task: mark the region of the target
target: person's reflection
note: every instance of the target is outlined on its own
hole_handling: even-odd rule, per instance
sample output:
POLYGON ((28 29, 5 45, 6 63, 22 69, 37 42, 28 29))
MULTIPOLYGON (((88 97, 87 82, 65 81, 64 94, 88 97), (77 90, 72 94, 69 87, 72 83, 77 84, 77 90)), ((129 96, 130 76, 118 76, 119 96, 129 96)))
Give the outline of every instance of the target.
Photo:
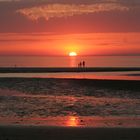
POLYGON ((69 116, 67 122, 67 126, 78 126, 78 118, 74 116, 69 116))

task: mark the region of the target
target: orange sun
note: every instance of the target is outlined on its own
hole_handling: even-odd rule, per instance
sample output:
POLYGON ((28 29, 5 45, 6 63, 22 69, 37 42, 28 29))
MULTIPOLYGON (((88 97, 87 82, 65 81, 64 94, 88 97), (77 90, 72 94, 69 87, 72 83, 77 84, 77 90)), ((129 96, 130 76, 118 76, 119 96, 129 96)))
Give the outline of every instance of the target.
POLYGON ((73 57, 71 56, 77 56, 77 53, 75 52, 70 52, 69 55, 69 56, 73 57))

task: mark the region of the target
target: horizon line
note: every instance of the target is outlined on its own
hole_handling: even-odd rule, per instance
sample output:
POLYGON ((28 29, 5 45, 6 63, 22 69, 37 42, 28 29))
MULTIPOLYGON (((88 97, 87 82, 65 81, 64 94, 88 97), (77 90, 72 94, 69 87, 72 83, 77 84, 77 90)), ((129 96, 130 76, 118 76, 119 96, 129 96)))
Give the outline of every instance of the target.
MULTIPOLYGON (((13 57, 11 56, 16 57, 20 57, 21 56, 21 57, 25 56, 29 57, 27 56, 31 56, 34 57, 32 56, 37 57, 37 56, 40 57, 71 57, 69 55, 0 55, 0 57, 4 57, 8 56, 11 57, 9 56, 13 57)), ((96 56, 140 56, 140 54, 127 54, 129 55, 123 54, 125 55, 122 54, 118 55, 120 54, 116 55, 118 54, 114 55, 78 55, 74 57, 83 57, 96 56)))

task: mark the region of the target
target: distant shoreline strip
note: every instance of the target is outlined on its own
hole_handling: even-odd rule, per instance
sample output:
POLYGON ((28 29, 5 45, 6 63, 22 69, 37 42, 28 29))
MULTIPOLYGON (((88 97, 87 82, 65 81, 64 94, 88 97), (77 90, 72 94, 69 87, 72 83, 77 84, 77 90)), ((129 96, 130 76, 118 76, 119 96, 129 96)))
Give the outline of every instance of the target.
POLYGON ((140 71, 140 67, 133 68, 125 67, 97 67, 93 68, 95 67, 79 68, 67 68, 69 67, 61 68, 50 68, 34 67, 20 67, 16 68, 10 67, 3 67, 1 68, 0 69, 0 73, 52 73, 67 72, 117 72, 121 71, 119 72, 124 71, 140 71))
POLYGON ((125 71, 123 72, 130 71, 140 71, 140 67, 93 67, 77 68, 78 67, 72 68, 65 67, 63 68, 59 68, 55 67, 57 68, 47 67, 14 67, 16 68, 12 67, 1 67, 0 69, 0 73, 53 73, 68 72, 120 72, 125 71))

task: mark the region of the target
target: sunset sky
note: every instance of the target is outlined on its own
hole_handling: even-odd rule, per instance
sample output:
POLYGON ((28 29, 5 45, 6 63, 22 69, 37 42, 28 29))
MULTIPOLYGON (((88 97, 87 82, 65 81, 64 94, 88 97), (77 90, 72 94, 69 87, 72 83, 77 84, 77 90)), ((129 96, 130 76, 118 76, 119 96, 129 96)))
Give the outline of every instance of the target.
POLYGON ((81 55, 140 55, 140 17, 139 19, 140 11, 140 0, 0 0, 0 55, 67 55, 69 52, 74 51, 81 55))

